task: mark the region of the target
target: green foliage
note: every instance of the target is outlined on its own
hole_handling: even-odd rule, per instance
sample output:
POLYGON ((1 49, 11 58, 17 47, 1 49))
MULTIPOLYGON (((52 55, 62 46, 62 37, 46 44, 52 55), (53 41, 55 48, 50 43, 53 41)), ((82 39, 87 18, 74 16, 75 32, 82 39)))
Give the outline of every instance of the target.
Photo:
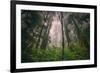
MULTIPOLYGON (((29 53, 31 53, 29 57, 28 54, 25 55, 21 57, 25 57, 24 62, 31 62, 29 61, 33 62, 37 62, 52 61, 62 61, 62 49, 60 48, 50 48, 42 49, 36 48, 38 49, 32 48, 32 51, 29 53)), ((74 43, 76 44, 71 44, 69 48, 64 48, 64 60, 67 60, 65 61, 70 60, 82 60, 89 59, 89 55, 90 57, 88 50, 85 48, 81 48, 78 43, 74 43)), ((28 51, 26 52, 28 53, 28 51)))
POLYGON ((32 50, 27 48, 23 49, 22 48, 21 55, 21 62, 32 62, 33 61, 32 58, 32 50))
POLYGON ((90 56, 88 50, 86 48, 82 48, 79 44, 80 43, 73 43, 75 44, 70 44, 69 48, 66 48, 64 51, 64 59, 67 60, 82 60, 89 59, 90 56))
POLYGON ((57 61, 61 60, 61 48, 53 48, 41 49, 37 49, 33 48, 33 52, 32 56, 33 54, 32 60, 36 62, 43 61, 57 61))

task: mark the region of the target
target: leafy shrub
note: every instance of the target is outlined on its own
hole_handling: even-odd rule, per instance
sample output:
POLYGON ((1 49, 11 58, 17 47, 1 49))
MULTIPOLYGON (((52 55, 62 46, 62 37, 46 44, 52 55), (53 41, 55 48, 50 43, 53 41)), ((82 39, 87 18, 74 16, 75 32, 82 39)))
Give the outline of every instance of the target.
MULTIPOLYGON (((29 53, 31 54, 28 53, 29 51, 23 53, 22 60, 23 58, 22 62, 37 62, 52 61, 62 61, 62 53, 62 49, 60 48, 50 48, 42 49, 36 48, 38 49, 33 48, 31 52, 29 53)), ((69 48, 64 48, 64 59, 63 60, 67 60, 65 61, 70 60, 82 60, 89 59, 89 53, 86 48, 81 48, 78 43, 74 44, 70 44, 69 48)))

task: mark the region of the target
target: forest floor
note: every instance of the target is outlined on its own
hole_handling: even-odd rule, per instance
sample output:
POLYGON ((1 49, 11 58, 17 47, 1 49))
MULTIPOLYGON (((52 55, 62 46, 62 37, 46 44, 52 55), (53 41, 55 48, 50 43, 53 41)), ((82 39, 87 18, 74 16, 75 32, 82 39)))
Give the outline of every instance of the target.
POLYGON ((77 48, 79 47, 75 48, 76 47, 72 48, 64 48, 64 52, 62 56, 62 49, 60 48, 53 48, 39 49, 32 48, 29 54, 26 55, 26 54, 27 53, 21 54, 25 56, 22 56, 22 62, 39 62, 54 61, 61 61, 76 60, 86 60, 90 58, 90 56, 88 50, 84 48, 77 48), (63 60, 62 58, 63 56, 63 60))

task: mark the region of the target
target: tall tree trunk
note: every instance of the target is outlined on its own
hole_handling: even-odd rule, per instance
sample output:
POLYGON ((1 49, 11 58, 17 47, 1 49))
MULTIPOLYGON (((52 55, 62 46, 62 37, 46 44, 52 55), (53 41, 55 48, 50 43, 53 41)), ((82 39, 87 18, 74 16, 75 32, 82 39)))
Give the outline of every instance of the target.
POLYGON ((40 47, 42 48, 46 48, 48 41, 48 37, 51 25, 52 24, 48 23, 48 27, 46 28, 42 42, 40 47))
POLYGON ((64 24, 65 29, 65 33, 67 40, 68 46, 69 48, 70 41, 69 32, 68 31, 67 24, 64 24))
POLYGON ((48 20, 48 12, 44 12, 46 13, 42 13, 44 18, 43 20, 44 22, 40 31, 40 33, 39 37, 37 41, 36 48, 38 48, 40 43, 40 40, 42 33, 44 26, 44 25, 48 20))
POLYGON ((42 25, 39 35, 36 46, 37 49, 39 46, 40 40, 42 33, 44 25, 42 25))
POLYGON ((64 60, 64 36, 63 25, 64 24, 63 19, 63 13, 61 13, 61 20, 62 32, 62 60, 64 60))
POLYGON ((80 46, 84 46, 82 45, 84 44, 81 39, 81 33, 80 35, 81 31, 78 25, 76 24, 79 24, 77 20, 76 21, 76 17, 75 19, 73 16, 72 21, 76 28, 78 38, 80 46))

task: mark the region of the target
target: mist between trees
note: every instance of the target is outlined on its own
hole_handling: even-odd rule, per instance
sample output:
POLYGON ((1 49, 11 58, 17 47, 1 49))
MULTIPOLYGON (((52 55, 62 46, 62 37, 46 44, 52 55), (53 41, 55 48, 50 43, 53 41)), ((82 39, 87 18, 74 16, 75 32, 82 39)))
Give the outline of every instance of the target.
POLYGON ((54 61, 60 61, 67 60, 65 61, 74 60, 85 60, 90 59, 90 14, 88 13, 81 13, 69 12, 65 12, 47 11, 43 11, 21 10, 21 62, 37 62, 54 61))

